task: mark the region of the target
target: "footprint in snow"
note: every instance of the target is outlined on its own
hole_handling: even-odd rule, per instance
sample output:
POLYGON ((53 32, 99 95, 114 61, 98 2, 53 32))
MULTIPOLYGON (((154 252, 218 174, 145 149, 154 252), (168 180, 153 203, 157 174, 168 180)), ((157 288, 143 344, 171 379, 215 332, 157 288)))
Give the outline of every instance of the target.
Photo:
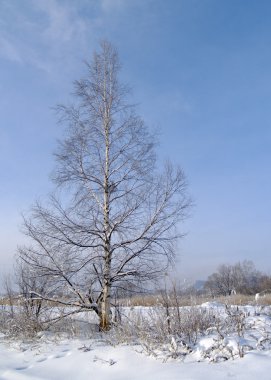
POLYGON ((45 361, 49 358, 45 357, 44 357, 39 359, 35 362, 37 362, 40 363, 45 361))
POLYGON ((58 354, 53 357, 54 358, 61 358, 71 355, 71 352, 67 350, 68 351, 63 351, 63 352, 58 354))
MULTIPOLYGON (((47 359, 57 359, 62 358, 68 356, 72 355, 71 354, 71 351, 67 350, 65 350, 55 355, 49 355, 47 359)), ((44 360, 46 360, 45 358, 44 360)), ((41 361, 43 361, 42 359, 41 361)))
POLYGON ((30 368, 32 367, 30 366, 19 366, 21 367, 14 368, 18 371, 24 370, 30 368))

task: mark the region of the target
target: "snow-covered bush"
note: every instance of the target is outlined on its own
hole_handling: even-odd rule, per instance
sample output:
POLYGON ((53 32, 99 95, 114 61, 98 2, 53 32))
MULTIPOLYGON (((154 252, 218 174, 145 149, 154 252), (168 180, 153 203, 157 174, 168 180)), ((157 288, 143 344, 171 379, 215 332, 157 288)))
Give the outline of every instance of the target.
POLYGON ((7 336, 12 337, 31 337, 35 336, 38 331, 42 330, 42 325, 37 318, 25 313, 25 310, 19 305, 15 307, 5 306, 1 307, 0 314, 1 332, 4 332, 7 336))
POLYGON ((156 306, 158 307, 125 309, 124 308, 121 323, 115 326, 112 330, 109 336, 112 344, 125 343, 139 343, 146 353, 156 356, 159 351, 167 352, 168 357, 174 357, 183 356, 191 352, 200 337, 206 334, 209 328, 214 326, 217 317, 213 310, 195 306, 182 308, 171 307, 168 309, 162 306, 156 306))
POLYGON ((123 308, 121 322, 115 326, 107 337, 113 345, 121 343, 140 345, 145 353, 166 360, 170 358, 181 359, 190 354, 195 355, 196 360, 206 360, 214 362, 243 357, 249 351, 253 349, 261 350, 271 346, 271 319, 266 310, 264 315, 262 310, 256 313, 255 306, 241 307, 212 302, 208 302, 199 306, 183 307, 179 308, 173 307, 167 308, 160 306, 148 308, 144 307, 123 308))

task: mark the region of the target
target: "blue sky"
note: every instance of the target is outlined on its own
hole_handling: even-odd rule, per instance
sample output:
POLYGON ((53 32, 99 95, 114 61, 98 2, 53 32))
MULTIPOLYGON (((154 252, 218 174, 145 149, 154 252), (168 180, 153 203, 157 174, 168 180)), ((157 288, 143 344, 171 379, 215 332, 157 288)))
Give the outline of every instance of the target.
POLYGON ((178 247, 178 266, 181 278, 204 278, 220 264, 247 259, 253 260, 258 268, 271 273, 270 251, 271 193, 270 165, 271 161, 271 28, 270 23, 271 3, 267 0, 124 0, 0 0, 0 211, 0 254, 1 272, 8 271, 12 265, 12 256, 24 239, 20 232, 21 212, 28 210, 35 199, 42 199, 52 188, 49 177, 54 165, 52 153, 61 134, 53 109, 56 104, 69 101, 73 81, 84 75, 83 61, 90 58, 100 39, 109 39, 118 49, 123 66, 122 79, 133 87, 133 100, 139 104, 139 111, 150 127, 160 131, 160 143, 158 153, 161 160, 169 158, 184 168, 188 179, 190 192, 195 203, 191 218, 181 228, 189 233, 178 247))

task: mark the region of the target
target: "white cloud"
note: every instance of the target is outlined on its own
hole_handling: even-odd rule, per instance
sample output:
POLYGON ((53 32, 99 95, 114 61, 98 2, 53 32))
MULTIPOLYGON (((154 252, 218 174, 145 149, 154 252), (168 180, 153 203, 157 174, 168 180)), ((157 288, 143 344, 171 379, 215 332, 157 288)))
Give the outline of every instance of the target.
POLYGON ((72 56, 75 51, 82 51, 85 49, 87 38, 91 29, 86 23, 84 19, 79 13, 80 7, 71 2, 54 0, 27 0, 23 3, 17 2, 12 3, 0 2, 0 57, 16 62, 30 64, 35 67, 49 73, 53 70, 58 71, 62 66, 62 70, 66 68, 69 63, 66 56, 72 56))
POLYGON ((75 67, 74 62, 84 58, 92 48, 97 39, 102 38, 108 35, 112 19, 119 17, 118 13, 134 4, 132 0, 30 0, 18 1, 0 0, 0 56, 15 62, 27 64, 52 75, 57 76, 63 72, 69 71, 75 67))
POLYGON ((22 63, 22 58, 17 47, 13 44, 7 39, 1 36, 0 37, 0 55, 5 58, 11 61, 22 63))
POLYGON ((59 42, 63 43, 68 42, 73 38, 82 37, 86 30, 86 26, 84 21, 78 14, 76 10, 73 6, 69 5, 64 6, 59 2, 55 0, 37 0, 32 4, 35 4, 35 8, 44 13, 47 18, 47 24, 43 32, 43 36, 47 39, 56 43, 59 42))

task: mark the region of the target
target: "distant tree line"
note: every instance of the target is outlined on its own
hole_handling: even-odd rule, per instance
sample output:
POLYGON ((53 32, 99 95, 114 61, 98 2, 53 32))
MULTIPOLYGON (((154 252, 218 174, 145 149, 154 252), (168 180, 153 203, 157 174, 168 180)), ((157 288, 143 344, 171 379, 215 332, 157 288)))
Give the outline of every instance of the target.
POLYGON ((271 289, 271 276, 265 274, 257 269, 252 261, 247 260, 230 265, 228 264, 223 264, 219 266, 216 272, 210 275, 204 285, 204 290, 213 296, 222 295, 224 296, 234 294, 236 293, 241 294, 249 295, 259 293, 271 289))

